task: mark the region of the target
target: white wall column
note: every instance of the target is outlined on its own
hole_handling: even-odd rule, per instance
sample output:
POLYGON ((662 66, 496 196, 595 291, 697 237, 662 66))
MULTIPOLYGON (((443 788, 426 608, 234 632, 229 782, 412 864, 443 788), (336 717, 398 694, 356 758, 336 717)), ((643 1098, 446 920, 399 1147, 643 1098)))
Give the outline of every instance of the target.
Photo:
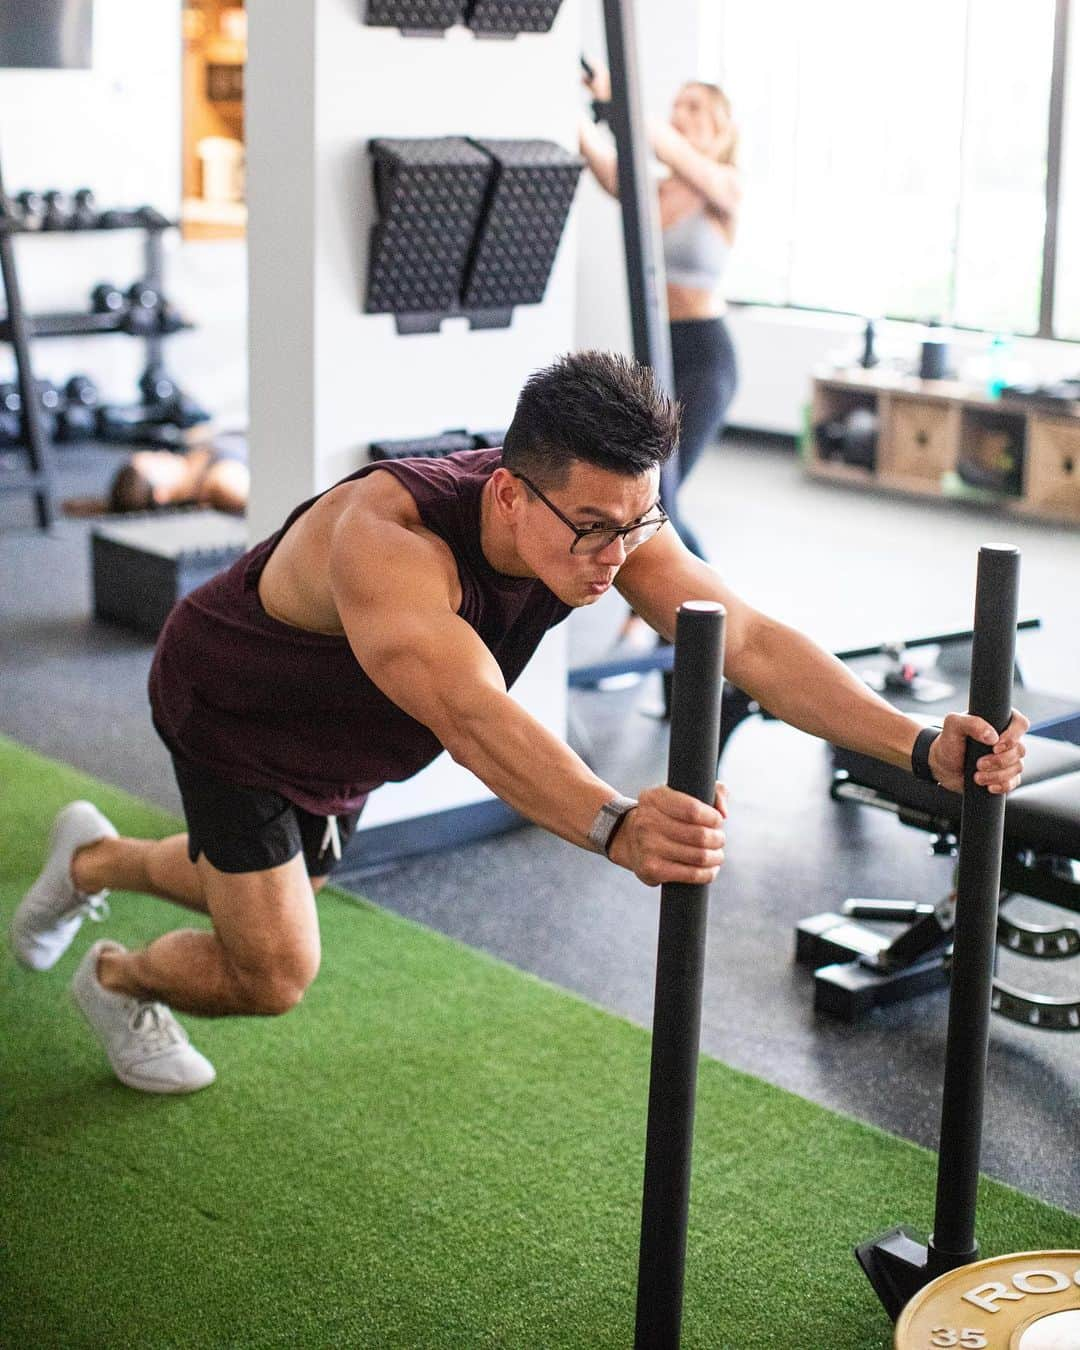
MULTIPOLYGON (((363 464, 372 439, 431 435, 448 428, 493 429, 507 426, 520 388, 529 373, 574 347, 576 244, 572 215, 542 305, 517 307, 510 328, 472 332, 463 318, 445 321, 441 333, 400 337, 391 316, 364 313, 368 244, 376 210, 368 143, 371 138, 447 136, 541 138, 576 147, 580 21, 577 0, 566 0, 550 34, 522 34, 510 41, 479 40, 459 26, 442 38, 404 37, 395 30, 365 26, 357 0, 312 0, 308 3, 250 5, 247 109, 249 222, 252 499, 249 520, 253 540, 275 530, 295 504, 363 464)), ((486 787, 444 756, 415 780, 379 790, 363 818, 368 827, 490 799, 486 787)), ((566 722, 566 632, 557 630, 547 638, 514 692, 531 712, 560 735, 566 722)))

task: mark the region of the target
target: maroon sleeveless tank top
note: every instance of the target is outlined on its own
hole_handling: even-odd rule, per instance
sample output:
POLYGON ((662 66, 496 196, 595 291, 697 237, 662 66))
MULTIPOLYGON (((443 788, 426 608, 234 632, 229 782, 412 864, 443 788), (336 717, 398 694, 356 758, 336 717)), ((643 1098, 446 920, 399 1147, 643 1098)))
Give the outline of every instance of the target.
MULTIPOLYGON (((335 815, 359 810, 370 791, 385 782, 407 779, 432 762, 443 748, 433 733, 390 701, 364 673, 345 637, 305 631, 270 617, 259 600, 257 585, 268 557, 290 527, 319 497, 299 505, 281 529, 175 605, 160 635, 148 682, 154 724, 170 749, 227 780, 246 786, 270 788, 310 812, 335 815)), ((489 566, 480 546, 480 506, 483 487, 500 461, 499 449, 460 452, 443 458, 376 462, 340 481, 349 482, 375 471, 392 473, 414 498, 424 525, 446 542, 456 559, 462 590, 459 614, 477 632, 497 661, 508 687, 517 679, 548 629, 564 619, 571 610, 538 579, 508 577, 489 566)))

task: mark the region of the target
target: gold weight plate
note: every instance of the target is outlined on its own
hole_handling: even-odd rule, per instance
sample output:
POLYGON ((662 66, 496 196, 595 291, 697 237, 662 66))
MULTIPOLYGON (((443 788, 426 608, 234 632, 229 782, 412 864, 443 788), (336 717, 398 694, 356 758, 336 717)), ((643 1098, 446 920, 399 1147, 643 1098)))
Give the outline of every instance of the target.
POLYGON ((1029 1350, 1059 1350, 1080 1350, 1080 1341, 1073 1318, 1056 1318, 1065 1339, 1055 1340, 1049 1335, 1055 1323, 1048 1323, 1042 1335, 1033 1331, 1037 1324, 1058 1313, 1080 1310, 1080 1251, 1029 1251, 983 1260, 951 1270, 925 1286, 906 1304, 895 1327, 894 1350, 1029 1350))

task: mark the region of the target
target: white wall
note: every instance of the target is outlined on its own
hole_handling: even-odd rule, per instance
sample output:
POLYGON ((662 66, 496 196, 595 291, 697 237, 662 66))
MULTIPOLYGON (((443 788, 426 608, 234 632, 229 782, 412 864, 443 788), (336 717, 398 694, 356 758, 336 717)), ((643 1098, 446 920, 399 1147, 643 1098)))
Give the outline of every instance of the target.
MULTIPOLYGON (((93 68, 86 70, 0 70, 0 145, 5 186, 10 195, 24 188, 73 190, 88 185, 103 207, 151 204, 174 219, 179 210, 182 136, 180 0, 94 0, 93 68)), ((237 242, 181 242, 174 232, 166 234, 165 291, 198 326, 198 331, 168 339, 165 350, 170 369, 200 402, 227 420, 243 422, 246 410, 246 365, 244 245, 237 242)), ((15 246, 24 299, 30 312, 87 309, 94 283, 105 279, 125 287, 143 274, 143 235, 126 231, 113 234, 17 236, 15 246)), ((36 374, 61 381, 77 370, 92 375, 110 400, 133 403, 138 396, 135 383, 144 363, 144 344, 122 335, 84 339, 40 341, 32 348, 36 374)), ((0 373, 14 370, 9 351, 0 352, 0 373)))
MULTIPOLYGON (((550 35, 521 35, 512 41, 480 41, 459 27, 443 38, 411 38, 361 23, 357 0, 314 0, 311 5, 250 7, 247 94, 250 304, 252 499, 249 520, 253 539, 273 530, 296 503, 363 464, 371 439, 432 434, 448 427, 495 428, 507 425, 520 387, 530 372, 573 347, 576 247, 573 225, 565 234, 542 305, 517 307, 510 329, 471 331, 464 320, 446 321, 440 334, 398 337, 392 316, 364 313, 368 242, 376 208, 367 142, 376 137, 463 135, 543 138, 574 146, 578 98, 575 74, 579 41, 577 0, 566 0, 550 35)), ((415 780, 381 789, 364 815, 365 827, 486 800, 488 789, 444 756, 415 780)), ((562 735, 566 719, 566 631, 549 636, 513 692, 545 725, 562 735)))
POLYGON ((252 394, 252 442, 277 473, 261 473, 253 461, 252 529, 255 536, 273 527, 294 503, 362 463, 362 448, 374 438, 432 434, 449 427, 496 428, 508 424, 519 387, 532 370, 573 346, 576 234, 572 216, 542 305, 517 307, 510 330, 469 331, 465 320, 447 320, 440 334, 397 337, 392 316, 363 313, 369 233, 375 218, 369 138, 450 135, 547 138, 572 148, 576 144, 578 19, 576 0, 566 0, 551 34, 480 42, 461 27, 440 38, 411 38, 360 23, 356 0, 322 0, 314 6, 314 48, 299 31, 310 17, 251 13, 248 174, 250 207, 252 367, 260 388, 252 394), (305 163, 289 129, 305 125, 309 97, 314 111, 315 156, 305 163), (303 390, 284 408, 273 394, 290 373, 303 390), (298 280, 289 266, 311 248, 315 259, 298 280), (287 322, 282 322, 279 286, 291 296, 287 322), (275 36, 284 25, 293 35, 288 43, 275 36), (319 351, 311 375, 312 339, 319 351))

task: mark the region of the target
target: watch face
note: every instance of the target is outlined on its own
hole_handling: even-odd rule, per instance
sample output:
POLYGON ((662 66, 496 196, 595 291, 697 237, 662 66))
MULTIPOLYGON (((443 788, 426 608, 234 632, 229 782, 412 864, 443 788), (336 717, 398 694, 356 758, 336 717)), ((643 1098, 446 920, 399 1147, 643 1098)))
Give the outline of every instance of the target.
POLYGON ((621 797, 602 805, 588 832, 588 839, 601 851, 605 852, 614 832, 627 813, 637 805, 636 800, 621 797))
POLYGON ((608 804, 602 808, 603 819, 600 831, 606 844, 622 815, 621 808, 608 804))

